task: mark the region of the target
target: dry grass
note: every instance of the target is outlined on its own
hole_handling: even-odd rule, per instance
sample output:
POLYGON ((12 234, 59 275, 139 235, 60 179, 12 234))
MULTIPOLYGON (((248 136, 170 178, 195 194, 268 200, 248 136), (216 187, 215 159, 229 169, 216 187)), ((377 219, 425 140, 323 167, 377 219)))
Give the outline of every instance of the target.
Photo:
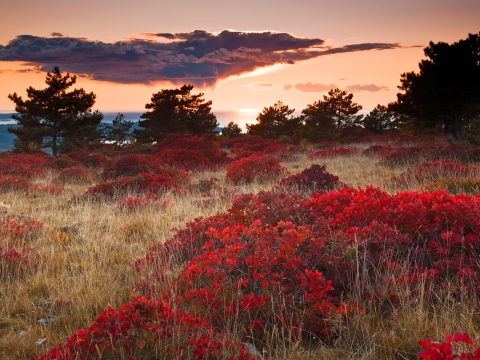
MULTIPOLYGON (((23 359, 38 355, 62 341, 77 329, 87 327, 97 315, 109 305, 116 309, 131 298, 134 274, 130 264, 144 255, 152 244, 160 243, 171 237, 171 228, 182 228, 186 222, 200 216, 208 216, 227 210, 230 202, 218 198, 207 206, 193 200, 201 198, 199 194, 182 195, 166 194, 164 199, 169 199, 171 205, 161 209, 151 208, 131 212, 121 211, 112 203, 102 202, 70 203, 71 194, 52 196, 44 194, 28 195, 9 192, 0 194, 0 216, 21 215, 45 223, 45 230, 30 245, 47 258, 46 266, 20 280, 3 281, 0 288, 0 359, 23 359), (71 306, 55 309, 46 304, 52 300, 71 301, 71 306), (54 319, 47 325, 38 324, 40 319, 54 319), (39 339, 47 339, 39 345, 39 339)), ((289 344, 281 349, 268 349, 267 357, 290 359, 343 359, 414 358, 418 347, 415 343, 427 333, 442 337, 444 332, 458 329, 477 333, 478 317, 471 300, 458 303, 446 301, 434 307, 425 302, 411 301, 385 310, 366 306, 367 311, 337 323, 338 339, 333 347, 325 348, 320 344, 304 349, 297 344, 289 344)), ((309 160, 304 156, 282 164, 292 173, 300 172, 314 163, 327 164, 327 171, 339 176, 342 182, 354 187, 372 184, 392 193, 400 189, 385 187, 384 179, 401 174, 407 169, 402 167, 390 168, 382 166, 362 155, 320 160, 309 160)), ((225 182, 224 170, 193 174, 193 182, 214 177, 220 179, 220 185, 230 189, 235 187, 225 182)), ((257 192, 271 188, 276 181, 265 183, 258 182, 236 188, 241 192, 257 192)), ((89 184, 67 184, 66 188, 74 194, 83 194, 89 184)), ((55 178, 52 174, 40 181, 47 183, 55 178)), ((418 184, 410 184, 413 189, 418 184)))

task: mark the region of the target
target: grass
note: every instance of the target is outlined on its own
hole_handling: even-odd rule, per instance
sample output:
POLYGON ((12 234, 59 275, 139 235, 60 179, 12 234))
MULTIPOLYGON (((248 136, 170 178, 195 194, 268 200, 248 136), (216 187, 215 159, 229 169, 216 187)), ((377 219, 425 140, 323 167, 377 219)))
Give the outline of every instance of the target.
MULTIPOLYGON (((163 242, 172 236, 171 228, 182 228, 186 222, 200 216, 206 217, 227 210, 230 204, 227 198, 216 197, 207 204, 202 204, 200 194, 181 195, 169 193, 163 196, 171 202, 165 209, 151 207, 128 212, 117 209, 114 202, 96 202, 70 203, 72 194, 81 195, 91 183, 67 183, 66 188, 70 192, 62 195, 32 194, 27 196, 19 192, 0 193, 0 218, 18 215, 45 223, 45 229, 29 243, 47 260, 46 265, 28 274, 21 280, 4 280, 0 289, 0 359, 23 359, 42 354, 50 347, 62 342, 77 329, 88 327, 94 318, 108 306, 117 308, 129 300, 134 293, 132 287, 134 275, 131 264, 144 255, 152 244, 163 242), (46 303, 53 301, 70 301, 72 305, 54 308, 46 303), (40 319, 54 319, 47 325, 39 324, 40 319)), ((435 305, 429 304, 428 300, 408 299, 401 306, 378 308, 363 300, 359 291, 358 297, 366 311, 345 320, 337 319, 336 328, 338 338, 333 346, 328 348, 319 344, 306 347, 293 343, 277 348, 266 347, 266 357, 280 359, 414 359, 418 350, 417 341, 427 334, 441 339, 445 331, 459 329, 474 334, 478 333, 477 299, 465 299, 459 302, 450 301, 448 294, 430 294, 443 300, 435 305)), ((403 189, 386 184, 384 180, 408 171, 406 166, 390 167, 383 166, 360 153, 352 156, 310 160, 305 156, 300 156, 291 161, 281 163, 292 173, 297 173, 315 163, 325 164, 328 171, 338 176, 343 183, 356 187, 372 184, 390 193, 403 189)), ((255 193, 272 188, 277 181, 258 182, 236 187, 226 182, 224 170, 191 174, 193 182, 214 177, 220 180, 219 185, 232 190, 255 193)), ((50 183, 56 177, 53 173, 42 179, 36 179, 37 183, 50 183)), ((412 190, 421 184, 415 180, 407 186, 412 190)), ((421 288, 424 284, 415 284, 421 288)), ((383 285, 369 284, 378 287, 383 285)))

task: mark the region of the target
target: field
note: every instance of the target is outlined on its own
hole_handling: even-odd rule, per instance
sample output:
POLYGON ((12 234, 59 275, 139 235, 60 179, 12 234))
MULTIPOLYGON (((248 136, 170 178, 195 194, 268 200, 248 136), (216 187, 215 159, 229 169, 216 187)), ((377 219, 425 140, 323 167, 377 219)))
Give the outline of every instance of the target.
POLYGON ((447 352, 475 354, 479 331, 480 195, 480 147, 449 143, 445 138, 391 136, 302 147, 254 138, 229 139, 220 143, 209 137, 172 136, 153 150, 132 151, 113 148, 77 152, 53 158, 42 152, 28 155, 0 152, 0 358, 5 359, 181 359, 246 359, 261 356, 266 359, 414 359, 418 357, 447 359, 447 352), (441 344, 421 343, 427 337, 441 344))

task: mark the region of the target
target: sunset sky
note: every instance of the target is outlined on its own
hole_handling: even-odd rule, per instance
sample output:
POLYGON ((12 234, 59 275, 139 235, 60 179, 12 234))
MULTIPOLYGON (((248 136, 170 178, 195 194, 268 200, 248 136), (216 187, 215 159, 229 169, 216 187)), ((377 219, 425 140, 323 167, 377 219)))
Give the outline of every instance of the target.
POLYGON ((26 87, 44 88, 45 72, 58 65, 62 71, 78 75, 76 87, 95 92, 98 98, 94 108, 104 112, 142 111, 154 92, 187 84, 195 85, 193 93, 203 92, 205 99, 213 101, 213 112, 229 111, 247 114, 254 118, 263 107, 272 105, 278 100, 300 111, 336 86, 354 94, 354 100, 368 112, 377 105, 395 100, 401 72, 418 70, 418 63, 423 57, 423 48, 431 41, 453 42, 480 31, 480 0, 417 0, 413 1, 357 0, 254 0, 232 1, 227 0, 181 1, 146 0, 130 1, 16 0, 3 2, 0 8, 0 111, 14 111, 14 105, 6 96, 14 92, 24 96, 26 87))

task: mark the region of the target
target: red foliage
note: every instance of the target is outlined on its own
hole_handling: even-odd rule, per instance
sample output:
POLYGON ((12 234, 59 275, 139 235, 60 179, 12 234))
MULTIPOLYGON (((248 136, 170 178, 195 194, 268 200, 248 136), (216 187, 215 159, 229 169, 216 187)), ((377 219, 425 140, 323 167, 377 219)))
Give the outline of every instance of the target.
POLYGON ((279 186, 287 188, 291 188, 306 192, 310 191, 325 190, 325 191, 332 190, 339 185, 339 177, 326 172, 326 165, 321 166, 317 164, 313 164, 310 168, 306 169, 299 173, 283 179, 279 182, 279 186))
POLYGON ((0 178, 0 190, 5 191, 18 191, 25 190, 32 186, 33 186, 33 182, 31 180, 23 178, 17 177, 8 177, 4 178, 0 178))
POLYGON ((395 149, 393 147, 389 145, 373 145, 363 151, 362 154, 372 158, 382 158, 384 157, 395 149))
POLYGON ((258 137, 250 136, 243 136, 245 137, 240 137, 223 140, 220 143, 221 147, 229 149, 231 153, 238 153, 246 150, 253 151, 258 151, 262 152, 268 145, 276 143, 276 141, 271 139, 266 139, 258 137))
POLYGON ((439 178, 461 178, 470 177, 474 173, 480 174, 480 168, 474 165, 460 164, 452 161, 444 160, 445 161, 427 162, 422 164, 416 167, 415 172, 414 170, 415 176, 419 179, 423 179, 431 181, 435 180, 439 178))
POLYGON ((107 157, 100 154, 92 154, 88 153, 85 149, 78 149, 77 151, 68 153, 67 156, 72 159, 79 162, 84 166, 93 167, 101 167, 104 163, 108 161, 107 157))
POLYGON ((181 191, 181 189, 170 175, 166 173, 162 173, 156 174, 152 172, 147 172, 141 173, 135 176, 119 177, 113 181, 108 181, 89 187, 86 192, 85 196, 100 199, 114 198, 117 194, 134 193, 156 194, 167 191, 181 191))
POLYGON ((10 152, 2 153, 2 157, 0 159, 0 176, 15 176, 29 178, 36 176, 43 176, 45 166, 49 163, 50 157, 43 155, 33 155, 10 152))
POLYGON ((333 149, 329 149, 321 150, 309 155, 307 159, 316 159, 322 157, 324 158, 342 156, 348 156, 356 154, 358 152, 356 149, 348 148, 337 148, 333 149))
POLYGON ((252 182, 255 180, 260 181, 274 178, 287 173, 287 170, 279 164, 278 160, 273 157, 253 155, 252 156, 235 161, 227 166, 226 179, 236 184, 244 183, 247 184, 252 182))
POLYGON ((133 298, 117 310, 109 307, 97 317, 95 321, 86 329, 79 329, 62 344, 50 350, 36 359, 41 360, 61 360, 97 358, 100 353, 102 358, 118 358, 141 359, 145 358, 182 359, 216 360, 225 359, 225 353, 231 354, 230 360, 253 360, 243 345, 235 343, 228 339, 226 335, 211 331, 211 326, 203 320, 190 313, 183 313, 177 309, 172 309, 164 302, 151 300, 144 297, 133 298))
POLYGON ((64 154, 58 156, 48 163, 49 166, 57 170, 59 170, 74 167, 80 167, 82 166, 81 162, 74 159, 64 154))
POLYGON ((69 168, 65 168, 60 171, 57 177, 57 181, 64 183, 83 183, 92 179, 93 175, 85 170, 84 168, 80 167, 73 167, 69 168))
POLYGON ((480 346, 477 340, 475 345, 468 333, 455 332, 452 342, 452 337, 449 333, 445 334, 445 341, 441 343, 439 342, 432 342, 429 338, 425 340, 420 340, 418 343, 425 349, 418 353, 418 357, 422 359, 447 360, 459 359, 466 360, 480 360, 480 346), (463 343, 463 347, 467 351, 462 351, 459 343, 463 343))
POLYGON ((167 164, 186 170, 194 170, 198 171, 211 168, 216 164, 226 163, 227 159, 227 155, 220 147, 214 135, 205 135, 201 137, 183 134, 172 134, 166 138, 152 151, 167 164))
POLYGON ((42 257, 32 248, 27 246, 27 239, 43 227, 43 224, 35 221, 29 221, 24 224, 21 224, 7 217, 0 225, 0 281, 8 279, 15 279, 23 277, 28 270, 33 271, 42 263, 42 257))

